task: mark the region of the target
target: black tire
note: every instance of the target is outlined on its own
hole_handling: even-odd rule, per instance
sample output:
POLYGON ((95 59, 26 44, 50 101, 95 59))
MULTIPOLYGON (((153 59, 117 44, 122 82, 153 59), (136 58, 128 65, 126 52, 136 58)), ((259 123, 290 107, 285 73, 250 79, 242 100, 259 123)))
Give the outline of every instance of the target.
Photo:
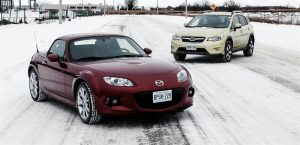
POLYGON ((38 75, 34 69, 32 69, 29 74, 29 89, 31 96, 34 101, 39 102, 45 101, 48 97, 43 93, 41 87, 40 88, 40 83, 38 75), (34 81, 36 82, 31 82, 34 81))
POLYGON ((83 123, 88 124, 92 124, 97 123, 101 121, 102 117, 98 112, 96 108, 96 106, 94 96, 89 86, 84 82, 83 82, 78 85, 76 93, 76 107, 80 117, 83 122, 83 123), (82 89, 85 91, 86 95, 86 101, 88 101, 86 104, 80 104, 80 101, 78 100, 82 100, 83 96, 81 95, 79 95, 81 89, 82 89), (81 109, 79 108, 84 109, 84 107, 86 107, 85 109, 88 109, 88 112, 84 112, 83 110, 79 110, 81 109), (87 116, 83 115, 86 113, 87 116), (85 106, 83 105, 87 105, 85 106), (80 97, 82 98, 79 98, 80 97))
POLYGON ((231 41, 226 41, 225 47, 224 50, 224 54, 222 56, 222 61, 225 62, 230 62, 232 57, 232 52, 233 54, 232 50, 233 46, 231 41))
POLYGON ((186 54, 173 54, 175 60, 178 61, 184 61, 186 57, 186 54))
POLYGON ((249 57, 253 55, 254 49, 254 41, 252 37, 250 37, 246 48, 247 49, 243 50, 244 56, 249 57))

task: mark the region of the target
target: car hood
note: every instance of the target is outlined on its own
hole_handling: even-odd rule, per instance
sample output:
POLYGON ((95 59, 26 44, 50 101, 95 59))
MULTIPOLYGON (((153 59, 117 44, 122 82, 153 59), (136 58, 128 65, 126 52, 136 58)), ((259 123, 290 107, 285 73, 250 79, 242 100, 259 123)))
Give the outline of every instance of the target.
POLYGON ((222 34, 223 32, 227 30, 227 28, 184 28, 180 30, 176 33, 176 34, 180 36, 195 36, 210 37, 222 34))
POLYGON ((137 75, 154 75, 168 73, 178 69, 179 66, 174 63, 167 61, 155 59, 148 57, 137 57, 133 58, 118 58, 103 60, 88 62, 77 62, 77 64, 97 70, 107 74, 114 75, 132 75, 130 76, 137 75))

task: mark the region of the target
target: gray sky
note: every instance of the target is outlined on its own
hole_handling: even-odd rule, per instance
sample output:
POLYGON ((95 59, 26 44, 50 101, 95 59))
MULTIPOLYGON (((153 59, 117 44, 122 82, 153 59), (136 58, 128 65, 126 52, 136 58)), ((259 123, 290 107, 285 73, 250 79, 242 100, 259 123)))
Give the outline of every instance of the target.
MULTIPOLYGON (((235 0, 235 1, 240 3, 243 5, 249 5, 258 6, 256 5, 265 6, 265 5, 269 6, 288 5, 296 7, 300 7, 300 0, 235 0)), ((163 7, 166 7, 170 5, 173 6, 177 6, 186 1, 184 0, 158 0, 159 1, 159 5, 163 7)), ((141 6, 152 6, 152 7, 156 6, 156 2, 157 0, 138 0, 138 5, 141 6)), ((63 2, 63 4, 77 4, 82 3, 82 0, 62 0, 63 2)), ((83 0, 84 3, 91 3, 96 4, 103 3, 104 0, 83 0)), ((208 0, 212 3, 214 3, 218 5, 222 5, 226 0, 208 0)), ((48 2, 54 4, 58 4, 59 0, 36 0, 39 2, 48 2)), ((115 4, 117 5, 118 3, 123 5, 124 4, 124 0, 115 0, 115 4)), ((203 0, 188 0, 188 3, 192 4, 195 2, 200 2, 203 0)), ((107 3, 112 5, 113 1, 114 0, 106 0, 107 3)), ((28 0, 22 0, 23 5, 28 3, 28 0)), ((15 4, 17 5, 18 4, 18 0, 15 0, 15 4)))

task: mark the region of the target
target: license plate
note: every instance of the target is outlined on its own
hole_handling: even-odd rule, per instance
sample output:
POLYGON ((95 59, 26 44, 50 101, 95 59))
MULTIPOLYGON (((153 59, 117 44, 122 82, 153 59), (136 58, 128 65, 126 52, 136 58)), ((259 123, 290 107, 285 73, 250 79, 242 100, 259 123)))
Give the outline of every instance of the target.
POLYGON ((172 101, 172 90, 163 90, 165 91, 161 91, 153 92, 153 103, 158 103, 163 102, 172 101))
POLYGON ((190 50, 194 51, 197 50, 197 45, 193 44, 187 44, 186 46, 186 50, 190 50))

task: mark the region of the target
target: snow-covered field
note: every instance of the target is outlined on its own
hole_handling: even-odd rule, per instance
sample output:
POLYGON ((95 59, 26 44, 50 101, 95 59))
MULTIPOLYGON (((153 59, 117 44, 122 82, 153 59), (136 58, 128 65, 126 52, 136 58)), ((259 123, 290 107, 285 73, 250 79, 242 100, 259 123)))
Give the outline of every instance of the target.
POLYGON ((152 57, 174 61, 170 51, 170 41, 174 32, 183 26, 183 23, 187 21, 184 17, 166 16, 107 16, 76 19, 71 22, 67 22, 61 25, 55 24, 49 24, 9 25, 0 27, 0 124, 0 145, 51 145, 55 144, 66 145, 74 145, 79 144, 83 145, 120 144, 126 145, 145 144, 185 144, 218 145, 300 145, 300 26, 277 25, 254 23, 256 40, 254 57, 243 57, 241 52, 235 54, 231 63, 219 63, 217 57, 209 56, 189 56, 186 62, 180 63, 188 68, 192 75, 196 92, 194 105, 185 111, 174 114, 137 118, 111 117, 96 125, 86 125, 82 123, 75 109, 53 100, 41 103, 33 102, 28 91, 27 69, 30 58, 36 52, 35 47, 33 31, 35 31, 38 38, 38 44, 41 50, 47 50, 51 42, 57 37, 64 34, 83 32, 103 32, 124 34, 132 37, 143 47, 148 47, 153 49, 152 57))
POLYGON ((271 20, 277 22, 291 24, 300 24, 300 13, 298 12, 266 12, 256 12, 254 13, 245 13, 245 15, 249 18, 260 18, 262 20, 271 20))

